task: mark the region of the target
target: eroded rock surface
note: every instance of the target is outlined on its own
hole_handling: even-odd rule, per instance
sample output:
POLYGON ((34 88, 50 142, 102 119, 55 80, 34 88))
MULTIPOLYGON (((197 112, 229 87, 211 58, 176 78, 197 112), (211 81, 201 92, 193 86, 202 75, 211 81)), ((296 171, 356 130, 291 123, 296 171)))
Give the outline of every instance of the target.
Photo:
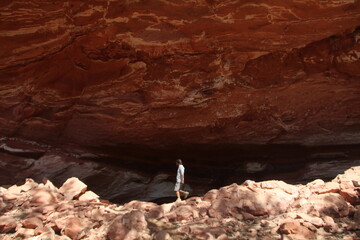
MULTIPOLYGON (((261 182, 247 181, 240 185, 235 184, 210 191, 202 197, 194 197, 175 203, 158 204, 138 201, 133 201, 123 205, 113 204, 95 197, 90 199, 82 200, 83 192, 82 187, 73 192, 79 199, 71 199, 54 186, 49 180, 39 184, 28 178, 24 185, 5 188, 0 192, 0 202, 5 203, 0 205, 0 237, 5 240, 12 239, 33 239, 35 235, 40 239, 108 239, 113 240, 160 239, 207 239, 227 240, 244 239, 337 239, 355 240, 360 238, 359 218, 360 214, 359 188, 360 167, 353 167, 329 182, 316 180, 305 185, 290 185, 281 181, 269 181, 261 182), (355 191, 357 201, 343 197, 342 191, 355 191), (47 201, 37 202, 32 201, 35 195, 44 196, 47 201)), ((68 188, 71 182, 77 185, 81 185, 79 180, 73 178, 63 184, 62 188, 68 188)))
POLYGON ((0 5, 0 47, 0 135, 17 136, 55 144, 75 143, 84 146, 114 146, 128 143, 161 146, 169 144, 219 143, 248 144, 280 143, 325 144, 358 143, 360 121, 359 40, 360 2, 351 0, 305 1, 286 0, 272 1, 216 1, 212 0, 174 1, 109 1, 105 0, 89 1, 41 1, 3 0, 0 5))

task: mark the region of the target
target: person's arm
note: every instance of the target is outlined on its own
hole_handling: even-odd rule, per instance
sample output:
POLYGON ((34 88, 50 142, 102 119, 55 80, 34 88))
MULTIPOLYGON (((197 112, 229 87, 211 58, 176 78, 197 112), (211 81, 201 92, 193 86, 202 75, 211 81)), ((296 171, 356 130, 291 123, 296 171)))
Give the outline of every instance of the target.
POLYGON ((181 175, 181 183, 184 184, 184 168, 182 168, 180 169, 181 175))

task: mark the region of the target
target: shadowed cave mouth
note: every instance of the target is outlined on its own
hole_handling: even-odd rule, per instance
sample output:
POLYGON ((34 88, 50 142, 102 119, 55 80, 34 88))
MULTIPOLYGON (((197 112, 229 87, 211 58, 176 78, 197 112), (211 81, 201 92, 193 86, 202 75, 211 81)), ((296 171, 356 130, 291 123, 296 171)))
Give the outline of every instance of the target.
MULTIPOLYGON (((201 196, 211 189, 218 188, 235 183, 240 184, 249 179, 254 181, 281 180, 291 184, 305 184, 316 179, 328 181, 352 166, 360 165, 360 149, 358 145, 325 146, 309 147, 297 145, 192 145, 170 146, 160 149, 135 145, 126 145, 114 147, 105 147, 101 149, 96 149, 97 152, 105 152, 112 156, 95 160, 108 163, 107 164, 120 166, 128 169, 135 170, 145 175, 150 175, 154 179, 158 178, 159 182, 154 181, 149 183, 159 184, 159 190, 155 187, 149 187, 148 194, 152 197, 134 197, 134 199, 163 203, 174 201, 173 187, 176 171, 175 159, 182 158, 186 171, 186 190, 190 190, 193 196, 201 196), (150 190, 155 189, 160 192, 156 194, 150 190), (163 189, 164 194, 160 194, 163 189)), ((124 200, 115 198, 112 202, 121 202, 124 200)))
POLYGON ((218 188, 235 183, 241 184, 248 179, 256 181, 273 180, 281 180, 293 184, 304 184, 318 178, 328 181, 352 166, 360 165, 360 145, 325 146, 309 147, 297 145, 185 145, 169 146, 165 148, 154 148, 136 145, 124 145, 113 147, 104 147, 86 150, 92 154, 84 154, 73 157, 63 157, 65 152, 50 150, 42 151, 12 151, 5 147, 1 148, 0 175, 0 185, 22 184, 27 177, 39 182, 45 177, 59 187, 70 177, 77 177, 88 185, 88 189, 98 194, 101 198, 115 203, 122 204, 133 200, 150 201, 160 204, 175 201, 175 196, 173 190, 176 171, 175 159, 182 158, 186 169, 185 180, 186 184, 185 189, 191 192, 191 196, 201 196, 211 189, 218 188))

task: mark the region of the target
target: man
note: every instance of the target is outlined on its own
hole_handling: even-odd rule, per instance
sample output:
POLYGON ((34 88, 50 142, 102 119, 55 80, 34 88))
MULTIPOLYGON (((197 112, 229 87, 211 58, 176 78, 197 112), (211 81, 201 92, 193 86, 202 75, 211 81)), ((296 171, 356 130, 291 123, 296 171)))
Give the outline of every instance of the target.
POLYGON ((186 199, 190 193, 183 190, 184 184, 184 177, 185 169, 183 165, 182 166, 182 161, 181 159, 177 159, 176 161, 176 165, 178 166, 176 178, 176 182, 174 190, 176 193, 177 198, 176 202, 181 202, 180 193, 184 195, 184 199, 186 199))

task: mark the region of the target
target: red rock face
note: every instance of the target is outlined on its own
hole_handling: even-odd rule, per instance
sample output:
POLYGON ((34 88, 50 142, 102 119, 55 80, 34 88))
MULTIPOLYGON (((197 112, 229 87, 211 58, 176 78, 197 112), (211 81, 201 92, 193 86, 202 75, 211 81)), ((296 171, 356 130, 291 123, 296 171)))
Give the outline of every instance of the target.
POLYGON ((53 143, 76 143, 83 146, 116 145, 124 143, 146 144, 150 145, 215 143, 228 144, 300 143, 308 145, 358 143, 360 126, 360 32, 360 2, 349 0, 309 1, 284 0, 268 1, 220 1, 214 0, 170 1, 51 1, 45 0, 40 2, 3 0, 0 4, 0 47, 0 135, 16 136, 53 143))

